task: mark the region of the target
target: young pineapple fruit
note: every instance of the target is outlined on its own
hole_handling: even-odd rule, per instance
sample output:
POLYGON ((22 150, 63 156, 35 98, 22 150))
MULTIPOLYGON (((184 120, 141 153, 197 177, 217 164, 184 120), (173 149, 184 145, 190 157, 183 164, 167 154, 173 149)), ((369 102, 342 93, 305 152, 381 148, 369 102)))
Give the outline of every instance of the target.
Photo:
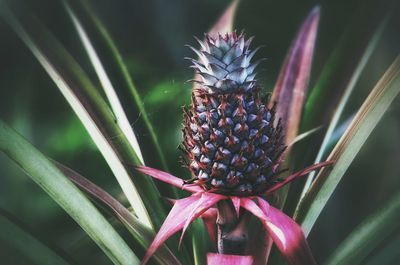
POLYGON ((266 100, 261 100, 259 88, 255 78, 255 69, 258 63, 250 62, 256 51, 249 50, 251 39, 246 40, 244 34, 238 35, 234 32, 214 38, 206 35, 205 41, 199 41, 201 46, 200 50, 192 48, 199 58, 198 60, 192 59, 193 67, 199 76, 194 88, 191 106, 186 111, 183 131, 184 137, 183 145, 189 160, 188 165, 193 177, 190 182, 196 183, 208 191, 226 195, 245 196, 255 195, 264 192, 274 181, 274 177, 278 174, 280 157, 285 148, 283 143, 282 128, 280 121, 274 123, 275 113, 274 108, 268 108, 266 100))

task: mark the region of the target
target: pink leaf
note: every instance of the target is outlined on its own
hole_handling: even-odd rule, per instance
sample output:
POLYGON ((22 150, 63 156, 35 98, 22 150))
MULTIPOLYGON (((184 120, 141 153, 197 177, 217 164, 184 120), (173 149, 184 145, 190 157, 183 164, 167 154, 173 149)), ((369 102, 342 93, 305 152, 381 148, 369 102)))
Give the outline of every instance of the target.
POLYGON ((317 32, 320 14, 320 10, 317 6, 310 13, 303 23, 286 57, 274 89, 271 102, 277 102, 277 117, 281 118, 283 122, 283 127, 286 128, 286 137, 285 141, 288 146, 295 138, 297 134, 304 101, 304 97, 307 91, 309 78, 310 74, 314 48, 317 32))
POLYGON ((207 265, 225 265, 223 264, 230 265, 251 265, 253 264, 253 260, 252 256, 246 256, 232 255, 220 254, 212 253, 208 253, 207 256, 207 265))
POLYGON ((183 180, 168 173, 152 168, 144 166, 140 166, 136 167, 137 172, 138 171, 159 180, 172 185, 180 188, 187 191, 194 193, 198 192, 202 192, 203 190, 201 187, 192 185, 185 185, 183 181, 183 180))
POLYGON ((234 17, 238 4, 239 0, 234 0, 230 5, 224 12, 220 17, 216 23, 211 28, 208 33, 211 37, 217 37, 219 33, 220 35, 231 32, 233 29, 233 25, 234 17))
POLYGON ((207 193, 196 193, 189 197, 182 199, 176 201, 170 212, 167 217, 153 241, 149 247, 141 264, 145 264, 154 253, 167 239, 180 230, 183 229, 188 219, 192 221, 199 217, 201 214, 214 205, 220 200, 227 198, 222 195, 207 193), (198 204, 199 200, 202 200, 202 204, 198 206, 193 214, 193 208, 198 204))
POLYGON ((302 229, 298 224, 280 210, 269 205, 266 201, 260 198, 258 200, 260 207, 269 219, 269 222, 266 222, 267 228, 276 245, 285 256, 289 264, 307 264, 309 265, 316 264, 302 229))
POLYGON ((217 242, 217 228, 216 224, 217 216, 217 209, 213 208, 210 208, 201 215, 201 217, 203 221, 208 233, 212 243, 216 244, 217 242))
POLYGON ((237 217, 239 217, 240 211, 240 198, 235 196, 231 196, 233 197, 230 197, 232 202, 237 215, 237 217))
POLYGON ((250 212, 262 221, 263 221, 267 218, 266 217, 264 213, 260 208, 253 200, 249 198, 244 197, 242 198, 241 199, 241 207, 245 208, 246 210, 250 212))
POLYGON ((271 206, 262 198, 258 197, 258 205, 250 199, 246 198, 241 198, 241 203, 242 207, 249 211, 259 218, 263 223, 269 234, 286 260, 291 265, 311 265, 316 264, 301 227, 285 214, 281 211, 271 206))
POLYGON ((289 183, 295 179, 299 177, 304 176, 317 169, 330 165, 334 163, 334 161, 327 161, 319 163, 318 163, 306 168, 291 175, 287 177, 282 181, 277 183, 264 192, 265 195, 268 195, 279 189, 283 186, 289 183))
POLYGON ((201 196, 196 205, 195 205, 187 218, 187 219, 182 230, 182 233, 180 238, 179 245, 180 245, 185 232, 190 223, 200 216, 203 213, 218 202, 219 201, 226 198, 225 196, 217 194, 211 193, 201 193, 201 196))

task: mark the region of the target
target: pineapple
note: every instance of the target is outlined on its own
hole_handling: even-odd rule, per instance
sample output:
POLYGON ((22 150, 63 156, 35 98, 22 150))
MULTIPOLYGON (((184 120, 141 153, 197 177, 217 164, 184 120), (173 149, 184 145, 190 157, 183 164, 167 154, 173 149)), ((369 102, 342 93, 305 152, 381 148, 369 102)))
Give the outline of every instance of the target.
POLYGON ((183 146, 188 158, 188 166, 193 178, 185 183, 194 183, 201 186, 204 190, 230 196, 250 196, 260 194, 273 185, 279 172, 279 164, 281 155, 286 148, 283 142, 283 134, 280 120, 275 121, 275 107, 268 108, 268 100, 261 98, 260 89, 255 78, 255 69, 259 62, 251 63, 252 58, 257 50, 249 49, 252 38, 246 40, 244 34, 238 34, 234 32, 214 37, 206 35, 205 41, 199 41, 201 49, 192 49, 198 56, 198 60, 191 59, 194 68, 199 76, 194 87, 191 106, 185 110, 183 134, 184 138, 183 146))

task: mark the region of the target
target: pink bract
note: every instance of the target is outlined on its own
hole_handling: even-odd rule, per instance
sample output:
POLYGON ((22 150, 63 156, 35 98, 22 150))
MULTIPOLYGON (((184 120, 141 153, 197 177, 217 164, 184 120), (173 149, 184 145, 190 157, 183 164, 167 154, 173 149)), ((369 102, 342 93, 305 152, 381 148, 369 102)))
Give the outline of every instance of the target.
MULTIPOLYGON (((184 185, 183 180, 170 174, 149 167, 141 166, 136 168, 140 172, 193 193, 191 196, 182 199, 176 200, 171 210, 152 243, 149 247, 141 264, 145 264, 161 245, 170 237, 178 231, 182 230, 182 238, 184 233, 191 222, 200 217, 214 206, 221 200, 231 200, 238 215, 240 214, 239 209, 243 208, 255 215, 263 224, 266 230, 273 240, 289 264, 297 265, 304 264, 316 264, 300 226, 280 210, 270 206, 266 200, 260 196, 246 197, 228 196, 205 191, 201 187, 192 185, 184 185)), ((306 175, 313 170, 326 166, 333 163, 329 161, 314 165, 292 175, 288 177, 283 181, 272 186, 267 192, 269 193, 275 190, 274 187, 281 187, 296 178, 306 175)), ((212 230, 208 233, 214 236, 215 232, 210 223, 206 226, 212 230)))

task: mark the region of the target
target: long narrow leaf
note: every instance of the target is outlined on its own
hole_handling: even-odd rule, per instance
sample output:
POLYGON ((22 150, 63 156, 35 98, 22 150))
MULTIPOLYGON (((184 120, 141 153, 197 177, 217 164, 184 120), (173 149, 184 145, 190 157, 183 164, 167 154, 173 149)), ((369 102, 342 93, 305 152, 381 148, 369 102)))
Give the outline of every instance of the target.
POLYGON ((390 201, 373 214, 367 218, 355 229, 352 232, 339 246, 331 255, 324 264, 327 265, 346 265, 361 264, 364 258, 368 256, 371 252, 392 234, 396 229, 400 228, 400 193, 397 193, 390 201))
POLYGON ((378 25, 382 21, 382 17, 387 14, 382 13, 382 10, 390 10, 390 1, 379 2, 377 1, 364 1, 357 6, 349 24, 347 24, 343 33, 334 45, 334 49, 323 67, 319 76, 311 90, 304 107, 302 126, 302 130, 309 130, 324 123, 330 118, 333 113, 332 111, 337 104, 345 88, 344 84, 348 84, 360 59, 374 32, 378 25))
POLYGON ((271 206, 263 199, 259 197, 258 200, 258 204, 251 199, 243 197, 241 200, 241 206, 261 220, 268 233, 286 260, 289 265, 301 265, 305 264, 310 265, 316 264, 301 227, 288 216, 278 209, 271 206))
POLYGON ((50 76, 73 109, 97 146, 113 172, 128 200, 131 204, 140 220, 150 227, 154 224, 156 226, 160 225, 165 211, 158 199, 159 195, 152 181, 141 175, 136 175, 134 179, 129 176, 128 170, 121 159, 131 162, 140 163, 139 159, 120 129, 115 123, 113 114, 94 86, 78 64, 53 36, 47 31, 45 27, 27 12, 19 11, 23 13, 18 18, 2 1, 0 13, 32 52, 50 76), (140 190, 134 187, 141 186, 140 190))
POLYGON ((206 229, 201 220, 197 220, 193 222, 192 229, 193 235, 192 239, 193 249, 193 253, 194 265, 204 265, 206 262, 206 255, 209 244, 206 244, 210 242, 210 241, 207 233, 205 233, 206 229))
POLYGON ((383 246, 378 247, 378 250, 373 252, 375 253, 365 261, 365 265, 373 265, 392 264, 396 264, 400 257, 399 247, 400 245, 400 236, 398 232, 397 235, 392 239, 387 242, 382 243, 383 246))
POLYGON ((153 144, 158 155, 157 159, 159 159, 164 169, 168 172, 168 167, 166 159, 161 147, 159 141, 157 134, 151 122, 144 104, 143 105, 143 100, 135 86, 131 76, 122 56, 109 32, 106 27, 98 17, 93 10, 89 2, 85 1, 78 1, 80 6, 90 20, 93 24, 99 35, 107 48, 111 54, 111 58, 116 68, 121 75, 121 79, 124 85, 130 93, 136 106, 142 120, 151 138, 153 144))
POLYGON ((13 160, 46 192, 73 218, 98 245, 109 258, 116 264, 135 264, 139 262, 138 259, 132 251, 111 225, 76 186, 72 183, 49 160, 21 136, 10 128, 0 120, 0 150, 2 151, 13 160))
MULTIPOLYGON (((219 201, 223 200, 225 197, 222 195, 211 193, 197 193, 186 198, 178 200, 174 203, 173 207, 169 213, 166 219, 158 232, 152 243, 149 247, 141 263, 142 265, 146 264, 149 259, 162 244, 169 238, 178 231, 183 230, 185 230, 185 226, 186 226, 202 215, 202 214, 214 205, 219 201)), ((184 231, 183 231, 181 236, 183 236, 184 231)))
POLYGON ((273 91, 271 103, 278 102, 276 111, 277 117, 281 118, 285 129, 286 144, 290 144, 294 140, 297 135, 305 96, 308 88, 308 82, 311 71, 311 67, 320 15, 320 11, 319 7, 315 7, 306 18, 301 27, 288 53, 274 89, 273 91))
MULTIPOLYGON (((59 163, 55 162, 58 168, 74 183, 93 198, 109 208, 124 225, 140 245, 146 249, 151 243, 155 235, 155 233, 146 226, 140 223, 138 219, 131 214, 122 204, 104 190, 93 183, 73 170, 59 163)), ((180 263, 171 251, 166 245, 163 245, 154 255, 159 264, 180 264, 180 263)))
POLYGON ((0 241, 2 241, 16 249, 24 256, 31 260, 34 264, 49 265, 70 265, 71 263, 61 255, 55 251, 45 243, 36 237, 26 229, 12 216, 0 208, 0 241))
POLYGON ((138 156, 142 164, 144 164, 143 156, 142 155, 139 144, 123 108, 118 97, 116 92, 112 84, 94 47, 81 23, 78 19, 73 11, 67 3, 63 1, 65 7, 68 13, 72 20, 78 34, 94 68, 99 79, 113 111, 115 118, 116 122, 119 126, 138 156))
POLYGON ((233 0, 231 4, 229 6, 222 14, 208 32, 208 34, 212 37, 217 37, 219 33, 220 35, 227 33, 232 32, 234 23, 234 18, 239 2, 239 0, 233 0))
POLYGON ((339 182, 347 170, 353 160, 389 106, 400 91, 400 57, 397 57, 393 63, 379 81, 357 113, 353 121, 327 159, 336 161, 332 167, 324 168, 321 170, 309 191, 300 203, 295 213, 295 220, 301 224, 306 234, 309 233, 319 215, 339 182))
MULTIPOLYGON (((389 18, 388 15, 381 23, 375 32, 368 44, 358 64, 354 70, 353 74, 350 79, 342 96, 331 120, 328 127, 314 163, 318 163, 322 161, 323 156, 326 152, 328 147, 331 140, 332 135, 341 117, 345 107, 359 78, 377 45, 389 18)), ((314 180, 315 172, 312 172, 308 177, 303 189, 300 199, 304 197, 311 185, 313 180, 314 180)))

